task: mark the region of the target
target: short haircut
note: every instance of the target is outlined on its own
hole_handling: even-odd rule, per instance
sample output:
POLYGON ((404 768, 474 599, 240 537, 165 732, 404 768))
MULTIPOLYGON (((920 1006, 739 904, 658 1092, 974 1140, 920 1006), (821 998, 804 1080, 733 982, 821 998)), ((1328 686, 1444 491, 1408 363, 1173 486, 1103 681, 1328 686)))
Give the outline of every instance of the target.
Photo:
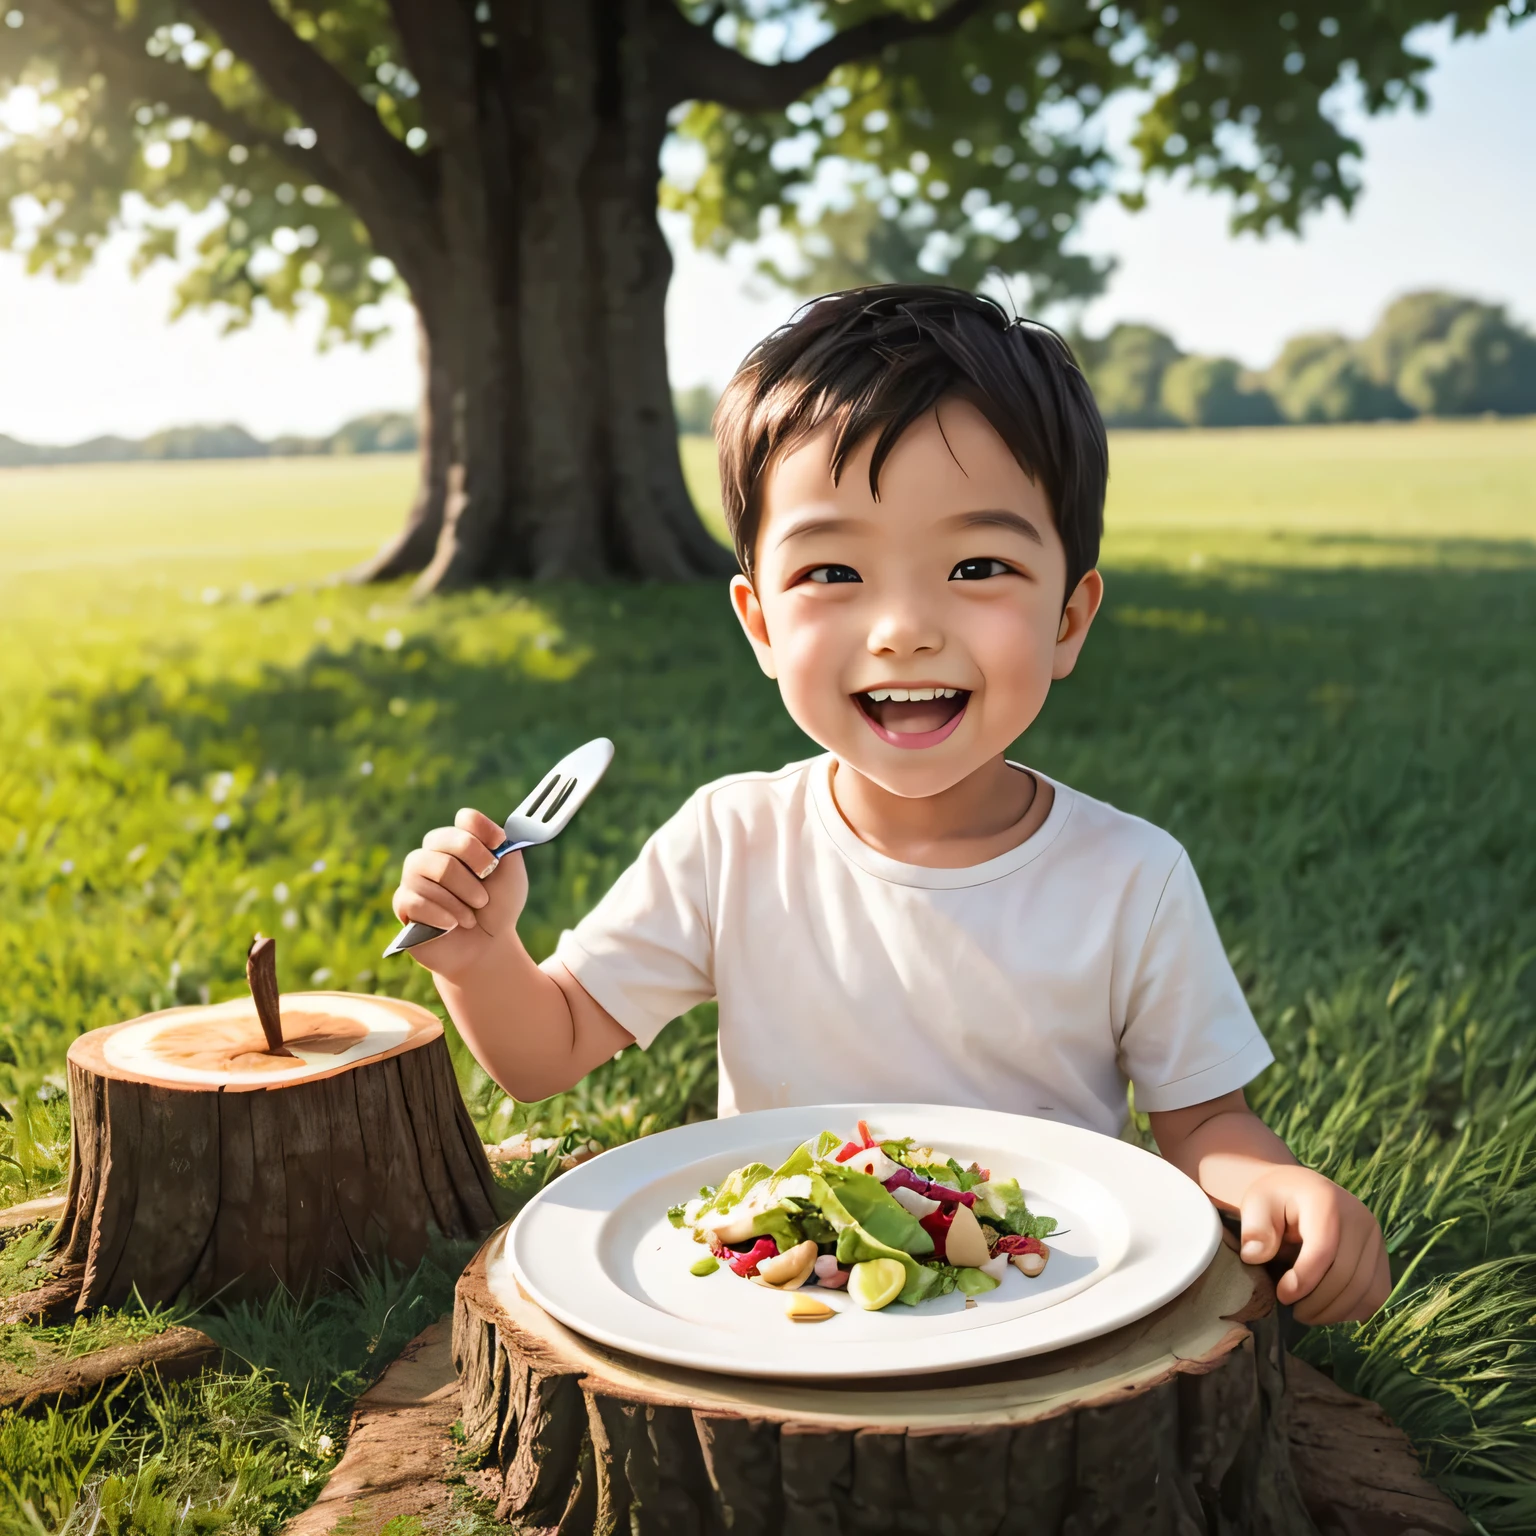
POLYGON ((1106 435, 1093 395, 1066 341, 1050 327, 1009 315, 998 303, 970 292, 936 285, 890 284, 849 290, 815 299, 753 349, 725 389, 714 417, 725 519, 743 572, 752 578, 764 478, 779 455, 828 423, 833 424, 832 471, 835 480, 864 439, 877 434, 869 472, 871 492, 878 499, 878 477, 887 457, 907 428, 947 397, 966 399, 982 413, 1033 481, 1044 488, 1067 559, 1066 598, 1098 560, 1108 469, 1106 435))

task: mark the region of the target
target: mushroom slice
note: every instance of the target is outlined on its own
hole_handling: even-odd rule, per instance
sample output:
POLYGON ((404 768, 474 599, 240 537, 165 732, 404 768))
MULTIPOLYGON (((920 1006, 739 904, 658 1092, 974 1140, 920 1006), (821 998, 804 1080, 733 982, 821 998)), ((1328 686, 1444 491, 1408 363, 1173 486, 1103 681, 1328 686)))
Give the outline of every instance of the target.
POLYGON ((768 1286, 779 1289, 793 1289, 803 1284, 813 1271, 817 1253, 817 1245, 808 1239, 786 1251, 758 1264, 758 1277, 768 1286))
POLYGON ((979 1268, 987 1263, 990 1257, 988 1243, 979 1223, 970 1207, 961 1204, 955 1208, 954 1218, 945 1234, 945 1258, 948 1263, 957 1267, 979 1268))
POLYGON ((1030 1278, 1038 1277, 1044 1271, 1049 1255, 1049 1248, 1041 1252, 1030 1252, 1011 1254, 1010 1260, 1024 1275, 1030 1278))
POLYGON ((795 1295, 788 1300, 785 1311, 788 1317, 794 1322, 819 1322, 836 1315, 835 1309, 811 1295, 795 1295))

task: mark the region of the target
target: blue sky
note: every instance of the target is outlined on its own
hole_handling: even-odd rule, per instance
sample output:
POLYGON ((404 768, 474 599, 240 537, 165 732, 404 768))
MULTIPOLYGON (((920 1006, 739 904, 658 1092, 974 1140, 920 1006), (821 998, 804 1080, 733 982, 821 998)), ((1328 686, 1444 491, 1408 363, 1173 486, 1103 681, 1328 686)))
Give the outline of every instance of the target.
MULTIPOLYGON (((1536 169, 1530 110, 1536 79, 1536 23, 1481 39, 1433 41, 1442 62, 1430 78, 1431 109, 1364 123, 1364 192, 1351 217, 1333 211, 1309 223, 1301 238, 1232 239, 1221 201, 1173 186, 1157 188, 1146 211, 1132 216, 1111 203, 1093 209, 1080 236, 1084 248, 1117 257, 1117 274, 1084 316, 1093 332, 1126 318, 1162 325, 1189 351, 1220 351, 1262 366, 1290 333, 1325 328, 1362 333, 1391 296, 1417 287, 1448 287, 1504 303, 1523 321, 1536 326, 1536 169)), ((416 393, 414 343, 404 305, 397 333, 365 354, 349 348, 317 355, 312 324, 266 315, 249 331, 226 339, 210 315, 168 323, 170 272, 130 279, 122 251, 112 251, 82 283, 67 286, 25 277, 18 259, 0 255, 0 433, 37 441, 68 441, 108 431, 136 435, 179 422, 235 420, 265 436, 282 431, 322 432, 365 410, 412 407, 416 393)), ((792 311, 797 301, 749 276, 750 260, 723 262, 697 254, 681 241, 668 319, 671 371, 677 383, 722 382, 751 343, 792 311)))

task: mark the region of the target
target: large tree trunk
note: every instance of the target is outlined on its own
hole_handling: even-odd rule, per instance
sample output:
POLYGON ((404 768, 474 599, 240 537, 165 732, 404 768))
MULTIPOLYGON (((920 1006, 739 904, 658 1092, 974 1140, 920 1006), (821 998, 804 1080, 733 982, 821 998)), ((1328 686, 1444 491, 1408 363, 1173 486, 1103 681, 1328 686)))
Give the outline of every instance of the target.
POLYGON ((489 47, 465 7, 396 0, 395 15, 434 114, 428 130, 440 156, 437 201, 444 258, 409 273, 425 334, 427 399, 421 488, 403 533, 357 573, 369 580, 420 571, 419 590, 444 590, 494 578, 683 580, 728 573, 735 563, 704 529, 692 505, 681 471, 665 358, 664 306, 672 262, 656 219, 658 160, 670 102, 647 0, 600 0, 551 6, 492 0, 489 47))
POLYGON ((387 580, 421 571, 430 563, 442 532, 454 454, 454 374, 443 345, 434 348, 426 322, 418 310, 418 350, 423 388, 418 412, 419 464, 417 491, 402 530, 373 556, 346 574, 349 580, 360 583, 387 580))

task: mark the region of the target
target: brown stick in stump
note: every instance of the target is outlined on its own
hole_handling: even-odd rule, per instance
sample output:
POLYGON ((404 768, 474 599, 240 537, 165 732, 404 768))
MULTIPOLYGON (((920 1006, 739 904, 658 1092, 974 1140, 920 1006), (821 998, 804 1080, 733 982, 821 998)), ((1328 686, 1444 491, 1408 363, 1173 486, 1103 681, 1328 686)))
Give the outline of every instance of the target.
POLYGON ((280 1000, 276 974, 275 940, 258 933, 248 951, 246 963, 247 981, 266 1040, 269 1054, 293 1059, 294 1053, 284 1044, 281 1021, 280 1000))

